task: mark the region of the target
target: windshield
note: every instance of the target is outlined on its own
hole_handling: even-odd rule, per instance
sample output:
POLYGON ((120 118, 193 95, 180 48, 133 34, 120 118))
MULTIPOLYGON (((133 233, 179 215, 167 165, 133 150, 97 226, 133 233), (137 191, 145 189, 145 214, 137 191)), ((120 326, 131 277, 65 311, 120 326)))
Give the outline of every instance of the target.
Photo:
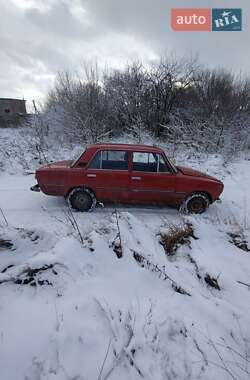
POLYGON ((176 166, 173 161, 166 156, 167 158, 167 160, 175 173, 179 172, 178 171, 177 167, 176 166))
POLYGON ((85 151, 82 152, 78 155, 76 159, 72 160, 70 167, 74 167, 84 152, 85 151))

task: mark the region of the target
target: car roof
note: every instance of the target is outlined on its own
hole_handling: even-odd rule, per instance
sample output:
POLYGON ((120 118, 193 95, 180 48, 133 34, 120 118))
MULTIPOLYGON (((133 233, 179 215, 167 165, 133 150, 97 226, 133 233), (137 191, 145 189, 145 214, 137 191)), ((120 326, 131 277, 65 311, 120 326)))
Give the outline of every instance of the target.
POLYGON ((88 144, 87 149, 102 149, 111 150, 109 149, 120 150, 135 151, 144 152, 148 152, 161 153, 162 151, 162 149, 154 146, 149 145, 133 144, 122 144, 106 143, 104 143, 99 144, 95 144, 89 145, 88 144))

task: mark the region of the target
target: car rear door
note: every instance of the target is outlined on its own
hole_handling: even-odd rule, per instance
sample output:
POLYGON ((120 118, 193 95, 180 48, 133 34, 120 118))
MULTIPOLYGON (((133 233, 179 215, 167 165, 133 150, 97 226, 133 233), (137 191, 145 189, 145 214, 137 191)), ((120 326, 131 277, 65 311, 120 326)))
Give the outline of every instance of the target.
POLYGON ((175 184, 175 175, 165 161, 164 157, 157 153, 147 152, 133 152, 132 161, 132 169, 130 179, 130 186, 131 198, 135 203, 156 204, 174 204, 176 199, 175 184))
POLYGON ((97 152, 87 168, 86 167, 84 182, 86 187, 93 189, 98 200, 102 201, 121 202, 127 202, 129 198, 129 186, 130 182, 129 165, 129 152, 122 150, 101 150, 97 152))

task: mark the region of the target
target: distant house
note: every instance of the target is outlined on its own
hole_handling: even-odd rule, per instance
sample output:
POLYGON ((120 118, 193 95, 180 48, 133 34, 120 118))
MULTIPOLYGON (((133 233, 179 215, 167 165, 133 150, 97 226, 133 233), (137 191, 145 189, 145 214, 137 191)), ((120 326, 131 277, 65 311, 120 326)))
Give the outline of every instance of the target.
POLYGON ((21 99, 0 98, 0 127, 8 127, 18 125, 23 119, 27 117, 26 105, 26 101, 21 99))

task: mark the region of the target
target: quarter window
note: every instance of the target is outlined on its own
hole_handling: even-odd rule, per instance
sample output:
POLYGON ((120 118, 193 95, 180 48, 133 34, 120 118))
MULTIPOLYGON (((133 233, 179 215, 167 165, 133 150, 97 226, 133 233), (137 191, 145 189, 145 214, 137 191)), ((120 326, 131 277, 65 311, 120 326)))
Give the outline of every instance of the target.
POLYGON ((153 172, 169 172, 169 170, 165 163, 165 162, 160 154, 153 153, 135 152, 133 154, 133 169, 134 171, 153 172))
POLYGON ((90 168, 94 169, 119 170, 128 170, 128 152, 124 151, 111 151, 107 150, 105 151, 100 151, 96 154, 89 167, 90 168))

